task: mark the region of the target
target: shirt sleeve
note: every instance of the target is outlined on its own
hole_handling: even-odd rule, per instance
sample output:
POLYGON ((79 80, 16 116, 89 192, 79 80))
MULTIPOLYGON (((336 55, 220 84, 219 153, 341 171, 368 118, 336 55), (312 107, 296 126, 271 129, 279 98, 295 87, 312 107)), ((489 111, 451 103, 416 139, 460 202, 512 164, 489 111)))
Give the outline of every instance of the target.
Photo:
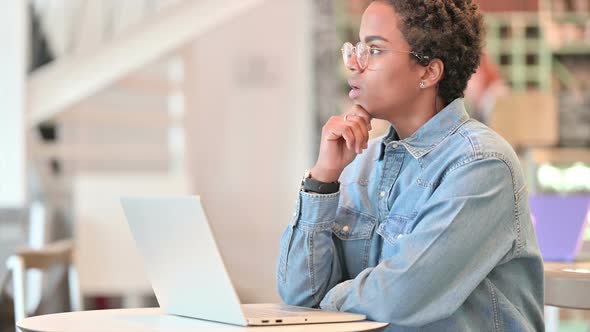
POLYGON ((397 239, 392 243, 383 243, 394 247, 395 255, 383 261, 373 268, 367 268, 353 279, 342 282, 332 288, 322 301, 320 307, 327 310, 346 311, 366 314, 369 319, 408 326, 419 326, 443 319, 453 314, 496 265, 508 256, 516 240, 514 226, 515 197, 510 168, 500 159, 486 159, 471 162, 450 171, 423 207, 418 212, 416 225, 412 232, 397 239))
POLYGON ((318 307, 321 300, 329 290, 342 280, 341 266, 332 238, 332 226, 336 217, 339 198, 339 193, 323 195, 301 192, 300 191, 292 221, 283 234, 281 241, 281 247, 279 261, 277 269, 277 282, 280 295, 284 302, 291 305, 311 307, 318 307))

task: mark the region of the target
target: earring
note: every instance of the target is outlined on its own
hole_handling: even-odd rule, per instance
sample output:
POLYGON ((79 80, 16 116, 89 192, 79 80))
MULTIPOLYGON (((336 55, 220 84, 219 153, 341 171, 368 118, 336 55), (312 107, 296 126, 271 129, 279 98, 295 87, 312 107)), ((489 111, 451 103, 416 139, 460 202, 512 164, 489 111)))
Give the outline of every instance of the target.
POLYGON ((422 88, 425 88, 426 84, 424 81, 421 81, 419 85, 421 89, 422 88))

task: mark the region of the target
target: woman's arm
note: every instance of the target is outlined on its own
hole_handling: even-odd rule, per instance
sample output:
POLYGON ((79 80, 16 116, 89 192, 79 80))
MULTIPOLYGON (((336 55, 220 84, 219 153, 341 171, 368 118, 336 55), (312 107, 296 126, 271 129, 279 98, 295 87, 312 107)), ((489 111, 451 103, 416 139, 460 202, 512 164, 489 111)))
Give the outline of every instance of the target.
MULTIPOLYGON (((329 194, 317 194, 300 192, 295 213, 290 224, 281 238, 281 250, 277 274, 278 287, 282 298, 287 304, 311 307, 317 307, 327 292, 338 283, 342 281, 342 273, 339 259, 332 237, 332 226, 335 221, 339 198, 339 193, 329 194)), ((340 176, 342 172, 368 145, 371 116, 360 105, 354 105, 345 116, 332 116, 323 127, 318 158, 311 172, 311 177, 322 182, 335 182, 340 176)))
POLYGON ((310 307, 318 307, 320 302, 331 288, 342 281, 342 275, 339 261, 332 237, 332 226, 335 219, 339 197, 339 193, 322 195, 300 192, 295 212, 292 221, 283 234, 281 241, 281 246, 277 277, 279 292, 284 302, 288 304, 310 307))
POLYGON ((366 314, 370 319, 408 326, 419 326, 445 318, 454 313, 474 290, 501 261, 510 259, 514 248, 518 248, 516 226, 516 200, 510 169, 502 160, 488 159, 475 161, 457 168, 448 174, 429 200, 418 213, 415 229, 409 234, 384 240, 384 246, 389 246, 388 251, 394 254, 375 267, 364 270, 355 279, 344 281, 333 288, 320 304, 323 309, 355 312, 366 314))

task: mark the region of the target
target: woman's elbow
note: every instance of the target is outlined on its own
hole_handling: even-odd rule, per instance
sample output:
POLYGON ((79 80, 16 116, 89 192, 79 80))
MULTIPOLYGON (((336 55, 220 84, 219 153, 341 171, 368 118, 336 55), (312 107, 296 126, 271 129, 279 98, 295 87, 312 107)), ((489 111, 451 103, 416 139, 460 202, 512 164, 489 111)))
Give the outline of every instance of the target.
POLYGON ((307 307, 318 307, 320 301, 317 300, 314 295, 310 293, 309 289, 300 289, 291 285, 286 281, 282 281, 278 280, 278 288, 279 294, 283 302, 288 305, 307 307))

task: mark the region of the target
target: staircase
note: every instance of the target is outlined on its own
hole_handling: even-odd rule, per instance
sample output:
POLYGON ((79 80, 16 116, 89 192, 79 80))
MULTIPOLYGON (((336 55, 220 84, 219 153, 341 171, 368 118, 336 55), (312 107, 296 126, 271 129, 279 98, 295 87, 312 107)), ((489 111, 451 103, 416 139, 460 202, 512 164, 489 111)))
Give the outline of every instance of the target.
POLYGON ((242 12, 253 8, 263 0, 186 0, 165 8, 158 14, 120 34, 106 44, 99 47, 93 45, 74 54, 66 55, 34 72, 29 79, 27 91, 29 124, 33 126, 50 119, 57 114, 66 110, 77 102, 96 93, 137 70, 177 50, 208 30, 225 22, 242 12))
MULTIPOLYGON (((31 73, 27 83, 27 124, 30 129, 43 124, 54 126, 58 136, 56 141, 46 142, 35 137, 31 140, 32 154, 40 162, 50 159, 59 159, 67 172, 143 170, 150 171, 183 170, 183 137, 184 59, 183 48, 191 41, 210 30, 227 22, 240 13, 256 7, 262 0, 221 0, 148 1, 144 0, 103 2, 80 1, 79 13, 70 19, 81 21, 80 15, 108 12, 111 16, 117 14, 117 9, 111 6, 135 6, 143 17, 133 18, 125 25, 105 15, 103 19, 111 23, 94 22, 99 32, 87 32, 87 37, 79 36, 80 40, 66 43, 60 36, 48 38, 54 41, 57 59, 31 73), (104 36, 96 35, 102 31, 104 36)), ((50 16, 43 22, 52 21, 50 16)))

